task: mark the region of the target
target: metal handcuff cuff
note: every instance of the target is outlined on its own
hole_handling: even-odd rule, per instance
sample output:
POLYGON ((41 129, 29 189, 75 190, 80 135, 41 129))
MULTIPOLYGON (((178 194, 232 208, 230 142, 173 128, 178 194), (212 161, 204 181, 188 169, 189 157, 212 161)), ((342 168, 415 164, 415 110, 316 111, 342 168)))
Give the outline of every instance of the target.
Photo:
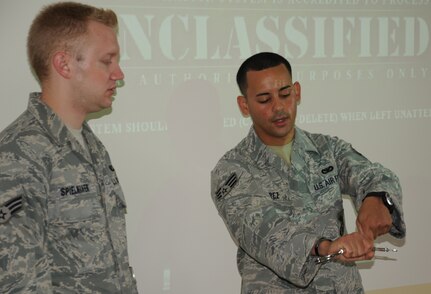
MULTIPOLYGON (((324 264, 333 260, 334 260, 335 257, 343 254, 344 253, 344 249, 342 247, 338 252, 331 254, 323 256, 318 256, 316 259, 316 264, 324 264)), ((373 251, 390 252, 398 252, 398 250, 396 249, 392 249, 385 247, 373 247, 373 251)))

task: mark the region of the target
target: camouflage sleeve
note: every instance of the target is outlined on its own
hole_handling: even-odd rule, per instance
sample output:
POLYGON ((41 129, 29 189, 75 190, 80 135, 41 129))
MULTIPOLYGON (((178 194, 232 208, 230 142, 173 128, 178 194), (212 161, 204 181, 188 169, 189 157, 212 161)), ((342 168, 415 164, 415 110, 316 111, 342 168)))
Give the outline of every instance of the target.
POLYGON ((30 169, 29 160, 17 157, 15 153, 0 151, 0 293, 52 293, 49 266, 49 256, 47 252, 47 247, 45 230, 47 209, 44 185, 43 172, 30 169))
POLYGON ((327 233, 329 222, 336 218, 332 215, 317 215, 312 219, 305 222, 301 220, 301 216, 292 215, 292 209, 288 207, 273 201, 266 195, 258 181, 246 169, 232 163, 220 162, 211 174, 211 195, 217 209, 236 244, 255 260, 269 268, 280 277, 300 287, 305 287, 311 282, 321 266, 315 264, 315 259, 310 254, 317 239, 327 233))
POLYGON ((403 238, 406 231, 402 207, 402 191, 398 177, 392 171, 378 163, 374 163, 370 161, 365 157, 354 149, 351 144, 335 137, 331 139, 331 145, 339 170, 341 192, 351 196, 358 211, 365 196, 370 192, 375 192, 384 191, 389 193, 394 202, 395 208, 392 214, 393 222, 393 226, 390 231, 390 234, 398 238, 403 238))

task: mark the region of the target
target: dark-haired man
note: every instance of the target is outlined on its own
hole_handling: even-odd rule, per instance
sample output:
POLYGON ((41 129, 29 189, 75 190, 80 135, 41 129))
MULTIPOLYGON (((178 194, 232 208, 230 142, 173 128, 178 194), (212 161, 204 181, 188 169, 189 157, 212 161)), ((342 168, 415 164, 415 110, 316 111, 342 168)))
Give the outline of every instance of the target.
POLYGON ((301 88, 299 83, 292 81, 291 66, 286 59, 275 53, 264 52, 256 54, 244 61, 237 73, 237 81, 241 94, 236 100, 243 115, 251 117, 253 124, 247 137, 221 158, 211 174, 212 185, 211 192, 213 200, 230 233, 238 247, 237 262, 242 281, 242 293, 363 293, 362 282, 354 261, 374 258, 373 243, 376 237, 388 233, 400 238, 406 234, 401 205, 401 189, 397 177, 389 170, 377 163, 372 163, 341 139, 319 134, 311 134, 295 126, 297 107, 301 100, 301 88), (356 232, 345 234, 342 194, 347 194, 351 196, 358 211, 356 232), (341 248, 344 252, 333 261, 322 264, 316 263, 317 257, 337 253, 341 248))

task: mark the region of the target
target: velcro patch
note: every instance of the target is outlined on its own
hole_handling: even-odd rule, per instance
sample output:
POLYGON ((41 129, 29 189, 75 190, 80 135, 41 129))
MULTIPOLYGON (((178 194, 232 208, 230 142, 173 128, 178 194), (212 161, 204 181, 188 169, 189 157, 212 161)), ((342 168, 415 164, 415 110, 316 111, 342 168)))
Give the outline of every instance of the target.
POLYGON ((6 223, 10 218, 22 208, 22 196, 18 196, 14 198, 5 203, 4 205, 0 207, 0 224, 6 223))
POLYGON ((216 192, 216 197, 218 201, 230 193, 229 192, 234 188, 234 187, 238 182, 238 177, 236 173, 233 173, 227 180, 223 185, 223 186, 219 188, 216 192))

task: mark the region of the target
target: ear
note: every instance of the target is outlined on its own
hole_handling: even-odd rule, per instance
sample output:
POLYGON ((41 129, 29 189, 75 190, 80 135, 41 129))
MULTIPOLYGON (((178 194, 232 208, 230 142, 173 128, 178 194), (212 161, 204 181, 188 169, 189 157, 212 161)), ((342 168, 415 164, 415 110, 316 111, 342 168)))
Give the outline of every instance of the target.
POLYGON ((301 87, 299 82, 295 82, 293 85, 295 92, 295 97, 296 103, 298 106, 301 102, 301 87))
POLYGON ((244 117, 248 117, 249 115, 249 111, 247 102, 247 98, 243 96, 238 96, 237 99, 237 103, 241 112, 244 117))
POLYGON ((68 53, 61 51, 54 53, 52 60, 52 63, 53 67, 58 74, 67 79, 70 78, 71 72, 69 65, 70 60, 70 56, 68 53))

